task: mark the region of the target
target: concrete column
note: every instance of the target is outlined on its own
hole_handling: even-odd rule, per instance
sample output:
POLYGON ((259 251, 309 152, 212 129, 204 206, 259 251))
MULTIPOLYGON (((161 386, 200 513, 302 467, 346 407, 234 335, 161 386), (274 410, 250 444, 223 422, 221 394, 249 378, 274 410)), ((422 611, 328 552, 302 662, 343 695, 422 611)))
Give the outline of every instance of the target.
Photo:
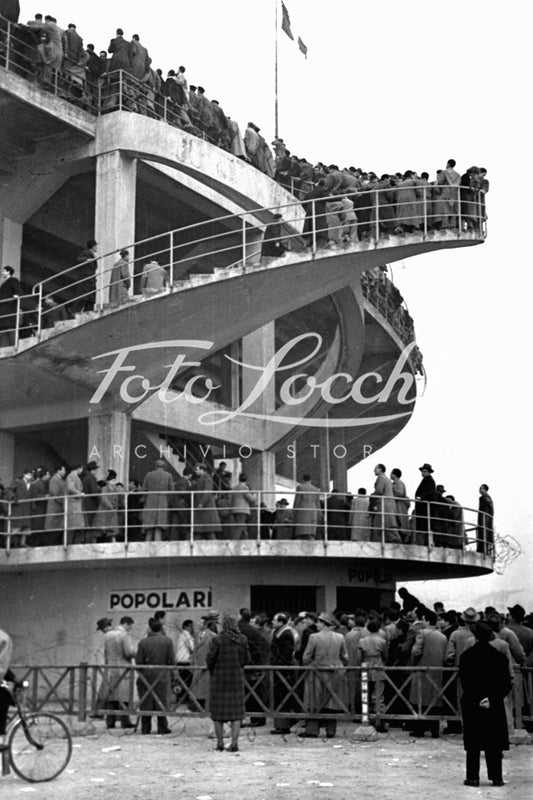
MULTIPOLYGON (((247 474, 250 485, 255 489, 262 489, 271 493, 263 499, 269 507, 273 507, 275 494, 275 454, 270 452, 259 452, 242 461, 242 469, 247 474)), ((275 386, 272 380, 265 386, 258 386, 261 374, 257 369, 242 367, 242 392, 241 403, 246 403, 248 397, 254 396, 254 399, 246 409, 247 412, 254 412, 266 415, 273 413, 275 409, 275 386)), ((268 363, 275 353, 275 329, 274 322, 270 322, 242 339, 242 363, 257 367, 263 367, 268 363)), ((253 448, 255 442, 243 442, 243 444, 253 448)))
POLYGON ((103 478, 109 468, 117 472, 117 480, 127 485, 129 474, 131 431, 131 417, 127 414, 120 412, 112 411, 110 412, 90 415, 88 421, 88 461, 94 460, 99 463, 103 478))
POLYGON ((332 470, 333 487, 342 493, 346 493, 348 489, 347 480, 347 454, 345 444, 344 430, 337 430, 331 436, 331 451, 330 458, 332 470))
MULTIPOLYGON (((107 302, 107 287, 109 283, 111 268, 118 258, 119 249, 127 247, 135 241, 135 213, 137 160, 129 158, 116 151, 97 156, 96 177, 95 238, 98 243, 98 253, 105 257, 109 252, 113 255, 98 259, 97 280, 97 305, 107 302)), ((134 265, 134 253, 130 251, 130 264, 134 265)))
POLYGON ((325 610, 334 610, 337 606, 337 588, 335 584, 327 583, 324 588, 325 590, 325 610))
POLYGON ((0 249, 1 267, 9 265, 13 267, 16 277, 20 278, 21 257, 23 226, 21 223, 12 220, 6 217, 0 218, 0 249))
POLYGON ((0 431, 0 481, 6 486, 13 480, 15 467, 15 435, 11 433, 0 431))
POLYGON ((318 458, 319 474, 314 478, 319 480, 319 488, 325 492, 329 492, 330 476, 329 430, 325 428, 319 428, 319 443, 318 458))
POLYGON ((248 483, 253 490, 262 490, 267 493, 261 496, 261 501, 265 503, 269 509, 273 509, 275 504, 275 454, 272 452, 261 452, 253 454, 250 458, 243 460, 242 464, 243 472, 247 475, 248 483))

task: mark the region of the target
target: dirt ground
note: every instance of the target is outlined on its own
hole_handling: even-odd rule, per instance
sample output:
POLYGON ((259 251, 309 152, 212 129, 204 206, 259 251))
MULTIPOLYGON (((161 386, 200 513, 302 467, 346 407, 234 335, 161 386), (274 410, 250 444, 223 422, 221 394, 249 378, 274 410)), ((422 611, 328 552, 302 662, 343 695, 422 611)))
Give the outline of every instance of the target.
POLYGON ((354 741, 355 724, 339 725, 336 739, 303 739, 292 733, 285 738, 270 735, 270 725, 257 729, 243 728, 239 753, 216 752, 209 736, 212 729, 208 719, 170 719, 173 732, 166 736, 146 735, 128 731, 106 731, 102 722, 73 723, 75 734, 72 759, 63 774, 50 783, 28 784, 13 773, 0 779, 0 796, 7 800, 28 794, 44 800, 90 800, 109 797, 115 800, 165 800, 169 799, 218 800, 249 798, 256 800, 316 800, 363 800, 370 798, 397 800, 408 792, 409 800, 441 800, 469 798, 513 798, 524 800, 530 796, 533 773, 533 746, 512 746, 504 761, 504 787, 496 788, 486 780, 483 764, 480 789, 464 787, 464 755, 461 736, 444 736, 437 740, 410 738, 407 733, 395 728, 371 741, 354 741))

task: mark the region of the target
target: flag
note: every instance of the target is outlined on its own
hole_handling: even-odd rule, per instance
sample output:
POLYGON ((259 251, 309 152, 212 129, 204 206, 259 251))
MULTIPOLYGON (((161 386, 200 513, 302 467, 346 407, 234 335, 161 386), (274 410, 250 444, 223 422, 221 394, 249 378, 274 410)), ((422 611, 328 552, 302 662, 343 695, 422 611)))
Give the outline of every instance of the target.
POLYGON ((282 9, 282 17, 281 28, 291 40, 295 40, 290 26, 290 18, 286 6, 282 1, 281 5, 282 9))
POLYGON ((304 54, 305 58, 307 58, 307 55, 308 49, 300 37, 298 37, 298 46, 301 52, 304 54))

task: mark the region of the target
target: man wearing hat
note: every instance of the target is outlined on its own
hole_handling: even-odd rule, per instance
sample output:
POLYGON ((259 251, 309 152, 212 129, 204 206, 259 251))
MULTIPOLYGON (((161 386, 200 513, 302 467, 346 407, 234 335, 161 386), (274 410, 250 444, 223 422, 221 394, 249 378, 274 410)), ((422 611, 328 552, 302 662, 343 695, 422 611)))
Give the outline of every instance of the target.
POLYGON ((447 666, 458 667, 460 657, 462 653, 468 645, 469 640, 473 638, 473 629, 475 624, 480 620, 480 616, 473 607, 469 607, 459 616, 463 624, 454 631, 452 633, 449 638, 446 650, 446 655, 445 662, 447 666))
POLYGON ((432 467, 429 463, 424 463, 419 469, 422 475, 422 479, 415 493, 415 506, 414 513, 415 521, 416 539, 415 544, 428 544, 428 535, 430 530, 432 530, 431 518, 434 514, 434 506, 431 504, 435 501, 436 493, 436 485, 432 475, 434 471, 432 467))
MULTIPOLYGON (((344 636, 334 631, 337 622, 331 613, 323 611, 319 616, 317 622, 318 632, 310 635, 302 660, 303 666, 318 667, 320 671, 311 671, 305 677, 304 703, 309 713, 329 713, 347 708, 347 693, 346 678, 342 667, 347 666, 348 660, 344 636)), ((309 719, 306 723, 305 737, 318 738, 321 719, 309 719)), ((336 733, 336 720, 329 719, 323 721, 327 738, 333 738, 336 733)))
MULTIPOLYGON (((106 707, 109 691, 109 686, 108 682, 105 678, 101 683, 96 698, 93 713, 89 716, 93 719, 101 719, 104 717, 100 711, 106 707)), ((113 623, 112 618, 104 617, 97 620, 96 626, 96 630, 100 632, 105 636, 112 629, 113 623)))
POLYGON ((526 657, 525 666, 533 666, 533 630, 527 627, 523 624, 526 614, 525 610, 520 604, 516 604, 508 609, 508 617, 506 627, 514 633, 518 639, 524 651, 526 657))
POLYGON ((285 498, 283 498, 276 502, 274 516, 274 520, 273 539, 293 539, 292 513, 289 507, 288 509, 289 503, 285 498))
POLYGON ((282 240, 282 227, 283 223, 281 214, 275 213, 273 216, 273 221, 268 224, 265 229, 264 234, 261 253, 261 257, 282 257, 287 250, 287 248, 282 240))
MULTIPOLYGON (((104 638, 104 653, 106 666, 113 668, 106 671, 109 688, 107 703, 108 707, 114 710, 125 709, 125 713, 119 715, 120 724, 122 728, 134 728, 135 726, 130 720, 127 711, 131 693, 130 681, 132 674, 125 669, 131 665, 136 651, 130 634, 134 624, 133 618, 124 615, 116 628, 106 632, 104 638)), ((115 728, 117 714, 111 713, 106 718, 106 728, 115 728)))
POLYGON ((170 493, 173 489, 172 477, 165 469, 165 463, 161 458, 155 461, 155 469, 146 474, 142 487, 142 492, 147 493, 142 514, 142 523, 146 541, 161 541, 163 532, 166 532, 169 522, 169 507, 170 493))

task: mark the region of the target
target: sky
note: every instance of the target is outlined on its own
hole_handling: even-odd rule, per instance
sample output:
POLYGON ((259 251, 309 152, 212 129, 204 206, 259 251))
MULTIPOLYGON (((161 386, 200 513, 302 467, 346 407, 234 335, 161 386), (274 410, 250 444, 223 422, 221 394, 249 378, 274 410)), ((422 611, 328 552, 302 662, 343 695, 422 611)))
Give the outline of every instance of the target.
MULTIPOLYGON (((427 604, 438 598, 455 607, 520 604, 533 611, 533 523, 528 476, 532 441, 530 415, 531 380, 531 256, 527 247, 530 199, 531 88, 533 81, 529 42, 533 12, 531 2, 515 0, 503 4, 485 0, 415 0, 375 2, 286 0, 293 33, 308 45, 308 58, 280 31, 278 41, 279 132, 292 152, 309 160, 388 172, 411 169, 433 173, 453 156, 461 173, 471 165, 486 166, 491 187, 487 200, 489 238, 482 246, 438 252, 394 264, 392 273, 413 317, 428 376, 427 388, 409 424, 392 443, 350 471, 350 490, 372 486, 376 461, 402 468, 409 493, 413 494, 421 476, 417 468, 427 460, 434 466, 436 479, 465 506, 476 507, 479 483, 489 483, 498 534, 515 538, 522 554, 497 575, 408 585, 427 604)), ((274 136, 275 0, 198 0, 190 4, 167 3, 152 7, 136 0, 86 3, 55 0, 47 7, 21 1, 21 22, 38 12, 54 14, 63 27, 73 21, 84 41, 105 50, 119 25, 128 39, 136 32, 162 71, 185 65, 189 82, 200 85, 243 127, 252 119, 269 142, 274 136)))

